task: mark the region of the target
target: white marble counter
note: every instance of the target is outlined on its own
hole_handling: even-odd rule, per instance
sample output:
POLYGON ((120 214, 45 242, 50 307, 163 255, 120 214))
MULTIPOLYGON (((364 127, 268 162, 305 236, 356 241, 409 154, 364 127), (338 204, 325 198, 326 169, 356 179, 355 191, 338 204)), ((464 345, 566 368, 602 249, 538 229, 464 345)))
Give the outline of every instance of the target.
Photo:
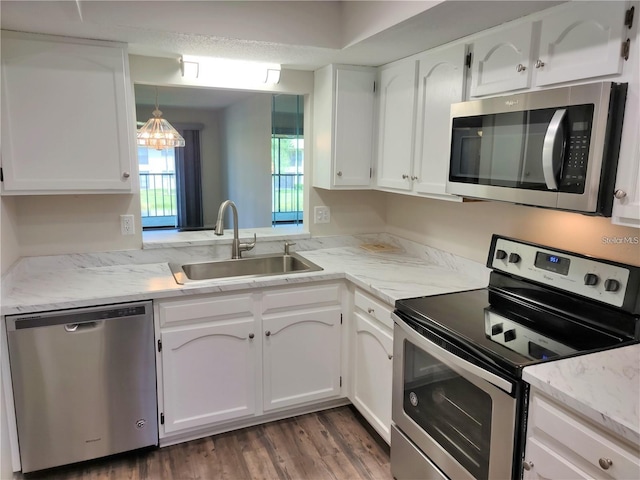
MULTIPOLYGON (((2 280, 1 314, 8 315, 122 302, 287 285, 315 281, 346 279, 391 305, 399 298, 436 294, 485 287, 488 282, 488 271, 484 266, 441 251, 384 235, 368 235, 353 237, 333 237, 307 239, 296 237, 296 250, 303 256, 322 267, 324 271, 261 277, 203 281, 180 286, 176 283, 168 267, 168 261, 182 262, 201 261, 229 257, 229 244, 197 246, 186 248, 159 248, 148 250, 24 258, 2 280), (392 243, 395 250, 385 253, 371 253, 357 246, 370 241, 392 243)), ((256 248, 256 252, 244 253, 245 257, 282 250, 282 242, 270 242, 263 240, 256 248)))
POLYGON ((537 389, 573 409, 615 434, 640 446, 640 344, 526 367, 523 371, 523 379, 537 389))

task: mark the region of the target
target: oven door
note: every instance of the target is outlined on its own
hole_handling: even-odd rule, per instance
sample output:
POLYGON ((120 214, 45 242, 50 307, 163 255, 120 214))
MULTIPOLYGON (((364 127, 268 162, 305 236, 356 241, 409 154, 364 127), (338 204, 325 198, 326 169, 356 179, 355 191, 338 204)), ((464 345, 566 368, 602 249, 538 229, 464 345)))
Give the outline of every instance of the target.
MULTIPOLYGON (((439 338, 438 345, 416 331, 394 313, 393 393, 392 404, 392 421, 448 478, 485 480, 512 478, 516 425, 517 399, 513 396, 516 386, 514 382, 490 372, 452 353, 456 347, 446 349, 445 340, 439 338)), ((392 454, 392 472, 395 476, 399 471, 394 467, 392 454)))

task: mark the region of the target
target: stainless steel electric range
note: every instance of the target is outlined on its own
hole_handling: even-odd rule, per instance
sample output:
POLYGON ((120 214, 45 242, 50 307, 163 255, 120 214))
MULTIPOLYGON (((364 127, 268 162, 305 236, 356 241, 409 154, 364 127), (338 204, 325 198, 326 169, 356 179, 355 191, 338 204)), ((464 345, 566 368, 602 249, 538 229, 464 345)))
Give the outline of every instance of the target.
POLYGON ((395 309, 391 457, 391 468, 395 479, 518 479, 522 477, 522 460, 529 385, 521 380, 523 368, 530 365, 637 343, 640 339, 640 268, 495 235, 491 243, 487 264, 492 270, 488 287, 483 289, 396 301, 395 309))

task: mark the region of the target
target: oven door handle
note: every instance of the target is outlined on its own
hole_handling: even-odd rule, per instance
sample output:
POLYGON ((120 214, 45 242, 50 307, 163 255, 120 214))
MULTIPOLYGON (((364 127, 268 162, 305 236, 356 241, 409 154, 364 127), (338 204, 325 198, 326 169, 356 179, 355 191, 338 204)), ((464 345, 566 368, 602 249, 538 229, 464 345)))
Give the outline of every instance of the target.
POLYGON ((513 383, 507 380, 467 361, 448 351, 427 339, 412 329, 396 314, 392 313, 391 315, 394 321, 411 340, 411 342, 415 344, 429 354, 435 357, 447 365, 453 365, 467 372, 488 382, 498 388, 510 394, 513 392, 513 383))

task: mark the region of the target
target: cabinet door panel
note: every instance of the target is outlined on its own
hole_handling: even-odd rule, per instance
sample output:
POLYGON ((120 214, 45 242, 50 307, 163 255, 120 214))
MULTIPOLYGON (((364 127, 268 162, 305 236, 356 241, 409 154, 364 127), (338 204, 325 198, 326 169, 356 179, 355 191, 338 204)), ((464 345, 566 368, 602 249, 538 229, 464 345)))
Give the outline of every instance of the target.
POLYGON ((255 323, 253 317, 225 322, 218 322, 196 327, 184 327, 162 333, 162 344, 163 392, 165 415, 164 433, 168 433, 253 414, 255 410, 255 375, 257 358, 255 340, 250 338, 250 334, 255 332, 255 323))
POLYGON ((531 84, 531 53, 533 26, 530 23, 497 31, 475 41, 473 48, 472 81, 470 92, 471 97, 475 97, 529 88, 531 84))
POLYGON ((579 5, 568 5, 564 11, 558 11, 542 20, 539 58, 545 64, 536 70, 536 85, 541 86, 570 81, 621 73, 623 60, 620 54, 625 12, 625 2, 616 1, 612 2, 579 2, 579 5))
POLYGON ((353 403, 360 412, 386 441, 390 443, 392 370, 393 338, 391 332, 370 318, 356 311, 354 315, 355 321, 355 327, 353 385, 353 403))
POLYGON ((377 186, 406 190, 412 189, 411 174, 415 120, 416 65, 415 61, 406 61, 384 69, 380 73, 378 125, 378 157, 377 186))
POLYGON ((372 143, 374 108, 374 98, 373 85, 375 78, 375 73, 368 71, 355 71, 338 69, 336 73, 336 95, 334 135, 335 139, 334 168, 336 186, 368 186, 370 182, 370 171, 372 159, 372 143))
POLYGON ((418 193, 446 195, 445 189, 448 172, 450 145, 450 105, 463 100, 465 69, 464 64, 466 47, 462 44, 447 49, 428 54, 421 58, 419 63, 418 108, 416 140, 416 157, 414 171, 417 178, 414 184, 414 188, 418 193))
POLYGON ((546 480, 565 479, 586 480, 594 477, 583 471, 551 449, 542 444, 536 439, 530 439, 527 444, 527 452, 526 461, 530 462, 533 466, 532 470, 528 474, 527 478, 532 479, 546 480))
POLYGON ((134 131, 126 51, 124 47, 84 43, 69 43, 14 37, 3 33, 2 50, 2 140, 4 178, 3 193, 121 191, 131 191, 132 184, 133 135, 134 131))
POLYGON ((264 360, 263 371, 264 411, 340 396, 340 307, 335 306, 291 313, 263 319, 263 356, 264 360))

